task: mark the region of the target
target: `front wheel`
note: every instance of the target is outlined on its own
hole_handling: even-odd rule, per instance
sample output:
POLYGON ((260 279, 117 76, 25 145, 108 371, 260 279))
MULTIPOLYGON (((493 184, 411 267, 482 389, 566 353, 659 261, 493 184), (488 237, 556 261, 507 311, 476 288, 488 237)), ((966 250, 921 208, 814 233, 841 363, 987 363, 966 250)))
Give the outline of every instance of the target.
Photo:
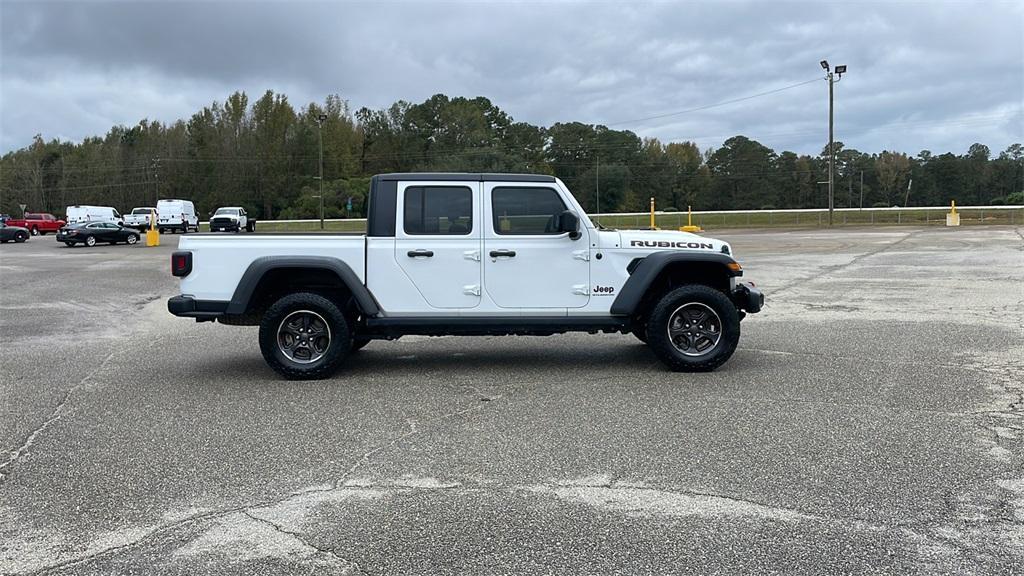
POLYGON ((129 245, 133 245, 137 243, 139 239, 139 236, 133 235, 129 235, 126 240, 127 244, 129 245))
POLYGON ((259 340, 261 351, 268 365, 285 378, 294 380, 321 379, 329 376, 340 366, 352 348, 352 337, 348 322, 336 304, 320 295, 300 292, 283 296, 267 310, 260 323, 259 340))
POLYGON ((738 344, 740 333, 739 315, 735 306, 722 292, 704 285, 686 285, 668 292, 658 301, 650 315, 647 326, 647 341, 659 359, 674 371, 696 372, 713 370, 726 362, 734 352, 738 344))
POLYGON ((38 236, 40 233, 37 227, 32 227, 31 230, 31 234, 34 236, 38 236))
POLYGON ((16 234, 14 239, 16 243, 22 243, 28 240, 29 236, 26 232, 21 231, 16 234))

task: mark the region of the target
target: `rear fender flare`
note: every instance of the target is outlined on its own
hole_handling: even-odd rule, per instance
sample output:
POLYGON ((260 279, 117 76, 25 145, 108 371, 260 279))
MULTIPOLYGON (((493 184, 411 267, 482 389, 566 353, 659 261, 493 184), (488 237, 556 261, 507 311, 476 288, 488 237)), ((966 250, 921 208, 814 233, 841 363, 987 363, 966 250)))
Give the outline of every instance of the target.
POLYGON ((265 275, 272 270, 294 268, 326 270, 335 273, 343 284, 348 288, 361 312, 367 317, 377 316, 381 310, 372 295, 348 264, 336 258, 311 256, 268 256, 254 260, 246 270, 239 282, 225 312, 227 314, 245 314, 251 298, 256 288, 265 275))

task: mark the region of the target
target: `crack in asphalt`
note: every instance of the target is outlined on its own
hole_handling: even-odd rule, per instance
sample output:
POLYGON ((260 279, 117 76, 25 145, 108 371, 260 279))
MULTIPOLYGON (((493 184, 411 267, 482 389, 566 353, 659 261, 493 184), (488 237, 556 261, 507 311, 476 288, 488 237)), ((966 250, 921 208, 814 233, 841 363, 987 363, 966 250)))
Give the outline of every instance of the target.
POLYGON ((118 350, 114 349, 104 358, 97 367, 87 374, 65 392, 61 399, 45 420, 28 434, 21 444, 16 449, 10 450, 8 459, 0 463, 0 486, 12 472, 9 471, 21 458, 27 454, 37 438, 41 434, 54 423, 58 421, 64 416, 66 407, 74 394, 91 380, 93 376, 103 369, 118 350))
POLYGON ((908 232, 901 238, 880 248, 859 254, 847 262, 831 266, 827 266, 816 270, 814 274, 809 276, 794 279, 772 290, 772 298, 777 298, 780 294, 798 286, 807 284, 824 278, 834 273, 854 265, 865 259, 879 254, 891 249, 912 238, 924 232, 924 229, 908 232))
MULTIPOLYGON (((144 544, 159 536, 196 523, 220 519, 232 514, 241 513, 248 515, 248 511, 266 508, 285 503, 290 500, 313 494, 352 488, 341 485, 349 476, 372 459, 372 457, 396 445, 407 438, 423 432, 423 428, 416 427, 366 452, 328 488, 293 493, 283 498, 274 499, 206 512, 185 518, 171 523, 156 527, 135 541, 101 550, 84 557, 71 559, 35 570, 27 573, 33 575, 54 573, 109 557, 115 556, 144 544)), ((486 404, 477 403, 466 408, 448 413, 427 421, 435 427, 446 420, 485 408, 486 404)), ((501 398, 500 394, 492 399, 501 398)))
POLYGON ((302 545, 314 551, 314 554, 321 554, 345 564, 345 573, 348 574, 352 570, 359 574, 369 574, 361 568, 357 562, 348 559, 341 556, 331 549, 319 547, 304 538, 298 533, 287 530, 282 526, 268 519, 254 515, 249 509, 245 509, 241 513, 255 522, 263 523, 280 533, 290 537, 302 545))

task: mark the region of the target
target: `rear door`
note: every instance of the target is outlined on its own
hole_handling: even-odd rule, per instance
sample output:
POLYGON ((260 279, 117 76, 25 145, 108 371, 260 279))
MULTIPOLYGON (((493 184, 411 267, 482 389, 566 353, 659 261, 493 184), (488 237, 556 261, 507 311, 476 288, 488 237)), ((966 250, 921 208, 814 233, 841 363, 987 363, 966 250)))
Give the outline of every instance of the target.
POLYGON ((497 306, 504 308, 579 308, 588 304, 590 279, 588 237, 586 227, 580 227, 581 237, 576 240, 557 230, 558 215, 568 209, 558 190, 550 183, 484 183, 485 224, 484 245, 484 279, 486 291, 497 306))
POLYGON ((431 308, 442 310, 470 309, 479 305, 481 298, 481 256, 482 226, 480 222, 480 183, 470 181, 444 182, 401 182, 398 187, 398 204, 394 256, 400 268, 409 278, 431 308))

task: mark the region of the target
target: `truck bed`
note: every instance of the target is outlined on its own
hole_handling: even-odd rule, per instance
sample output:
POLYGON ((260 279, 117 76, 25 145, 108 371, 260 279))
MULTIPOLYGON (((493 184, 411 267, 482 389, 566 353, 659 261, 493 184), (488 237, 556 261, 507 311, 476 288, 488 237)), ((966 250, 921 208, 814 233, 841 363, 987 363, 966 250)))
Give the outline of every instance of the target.
POLYGON ((366 265, 365 234, 313 232, 309 233, 254 233, 242 235, 215 233, 197 233, 180 237, 178 249, 193 252, 193 272, 181 280, 181 293, 202 300, 226 302, 230 300, 243 275, 250 265, 262 258, 300 254, 311 257, 323 256, 340 259, 348 265, 364 284, 366 265))

